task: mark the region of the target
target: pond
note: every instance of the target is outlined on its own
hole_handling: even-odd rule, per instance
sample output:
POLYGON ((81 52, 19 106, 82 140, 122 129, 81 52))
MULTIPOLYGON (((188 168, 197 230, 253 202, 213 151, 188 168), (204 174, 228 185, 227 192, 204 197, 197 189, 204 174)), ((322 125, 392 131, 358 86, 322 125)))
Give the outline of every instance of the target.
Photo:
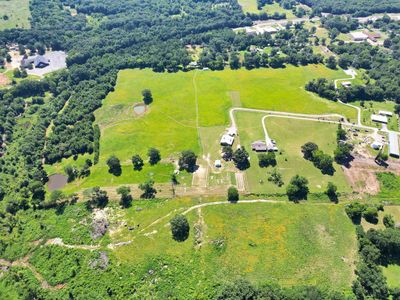
POLYGON ((49 175, 49 180, 47 184, 49 192, 50 191, 52 191, 57 190, 62 188, 67 184, 68 180, 67 176, 66 176, 62 174, 54 174, 50 176, 49 175))
POLYGON ((143 104, 138 104, 136 105, 135 105, 133 109, 134 109, 135 114, 140 115, 144 113, 145 113, 146 109, 146 106, 143 104))

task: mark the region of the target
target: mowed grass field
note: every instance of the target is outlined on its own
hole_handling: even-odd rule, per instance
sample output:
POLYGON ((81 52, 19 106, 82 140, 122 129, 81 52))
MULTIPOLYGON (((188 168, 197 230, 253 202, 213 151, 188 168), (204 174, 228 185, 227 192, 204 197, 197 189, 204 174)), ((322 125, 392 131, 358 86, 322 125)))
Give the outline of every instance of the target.
MULTIPOLYGON (((174 214, 186 210, 182 209, 173 210, 179 200, 166 202, 148 203, 138 203, 127 211, 125 215, 119 218, 127 221, 128 226, 139 226, 137 230, 131 231, 124 229, 110 238, 116 243, 123 236, 125 240, 135 239, 133 243, 114 249, 115 255, 121 262, 140 266, 150 261, 152 257, 158 257, 160 261, 168 261, 172 259, 180 263, 169 265, 159 276, 167 272, 170 278, 181 278, 184 282, 175 282, 177 291, 184 291, 190 286, 191 292, 205 290, 209 282, 226 282, 243 277, 255 283, 274 281, 286 286, 302 284, 314 284, 322 286, 334 285, 338 289, 350 289, 357 250, 354 227, 346 216, 342 205, 297 205, 290 203, 244 203, 209 206, 194 210, 187 214, 191 228, 189 237, 185 242, 179 243, 172 240, 168 223, 174 214), (156 219, 160 220, 157 224, 147 227, 156 219), (138 231, 143 228, 147 228, 142 232, 138 231), (143 210, 138 211, 136 205, 143 210)), ((189 205, 189 200, 183 198, 181 208, 189 205)))
MULTIPOLYGON (((205 143, 199 139, 209 139, 201 133, 208 132, 215 133, 211 130, 198 130, 197 121, 200 129, 216 127, 219 132, 225 126, 229 125, 229 109, 234 106, 313 114, 337 112, 351 119, 357 118, 355 110, 346 106, 320 98, 304 90, 304 84, 312 78, 325 77, 333 79, 343 77, 342 71, 333 71, 317 64, 305 67, 295 67, 289 66, 283 69, 231 70, 213 72, 209 71, 197 71, 173 73, 155 73, 150 70, 124 70, 119 73, 115 91, 109 94, 101 107, 96 113, 96 123, 101 127, 100 154, 100 162, 91 169, 92 175, 69 185, 66 189, 72 192, 95 186, 111 186, 140 183, 151 177, 158 182, 168 182, 180 151, 190 149, 199 155, 208 154, 212 150, 204 148, 205 143), (132 171, 131 157, 135 154, 139 154, 146 160, 149 147, 154 147, 160 149, 163 162, 153 167, 146 165, 142 172, 132 171), (135 115, 133 107, 142 101, 141 93, 142 89, 151 89, 154 101, 143 115, 135 115), (119 178, 108 173, 106 161, 111 155, 115 155, 121 160, 123 172, 119 178)), ((49 170, 61 170, 70 160, 66 160, 54 166, 49 170)), ((259 121, 252 126, 260 127, 259 121)))
POLYGON ((30 24, 29 19, 30 15, 29 4, 29 0, 0 0, 0 30, 15 28, 30 28, 30 24), (4 16, 8 16, 5 19, 4 16))
POLYGON ((320 123, 312 121, 288 119, 276 117, 270 117, 266 118, 266 125, 270 138, 276 140, 280 152, 276 152, 277 163, 276 167, 283 177, 284 185, 280 187, 268 181, 269 172, 271 172, 272 167, 264 168, 260 168, 258 164, 258 154, 251 150, 251 142, 264 139, 264 133, 261 122, 262 118, 265 114, 257 114, 245 112, 236 112, 238 122, 240 142, 242 146, 246 148, 250 154, 251 167, 246 172, 247 185, 250 191, 257 193, 269 194, 276 193, 284 193, 286 189, 287 184, 293 176, 297 174, 306 177, 309 181, 309 187, 311 192, 323 193, 329 181, 335 183, 338 187, 338 192, 350 192, 351 189, 340 166, 334 163, 334 167, 336 171, 333 176, 327 175, 323 175, 320 170, 315 167, 312 162, 304 159, 301 150, 301 146, 307 142, 314 142, 326 153, 333 156, 333 152, 336 147, 336 124, 320 123))
POLYGON ((258 10, 257 4, 257 0, 238 0, 238 2, 242 7, 244 13, 255 13, 266 12, 270 15, 274 14, 276 12, 281 13, 285 13, 288 20, 289 19, 296 18, 291 10, 287 10, 280 6, 279 3, 268 4, 263 7, 262 10, 258 10))

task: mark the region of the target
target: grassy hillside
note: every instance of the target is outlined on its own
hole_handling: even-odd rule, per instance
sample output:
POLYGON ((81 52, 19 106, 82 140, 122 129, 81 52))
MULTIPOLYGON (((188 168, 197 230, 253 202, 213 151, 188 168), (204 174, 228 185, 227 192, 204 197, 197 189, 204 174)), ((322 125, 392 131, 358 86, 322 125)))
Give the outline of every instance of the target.
MULTIPOLYGON (((353 227, 344 212, 342 206, 326 205, 295 205, 287 203, 275 204, 240 204, 211 206, 195 210, 188 214, 192 231, 189 237, 183 244, 171 241, 169 226, 165 226, 169 218, 161 219, 159 223, 145 230, 142 235, 124 229, 118 235, 127 239, 135 238, 135 242, 115 250, 116 256, 126 264, 141 265, 154 256, 176 258, 182 263, 179 269, 170 270, 174 278, 186 275, 185 284, 176 282, 178 291, 187 289, 186 285, 196 284, 193 289, 206 287, 208 281, 223 282, 242 277, 256 283, 260 283, 271 280, 287 286, 298 284, 315 284, 325 286, 333 284, 339 289, 349 288, 352 276, 352 271, 356 253, 356 243, 353 227), (200 234, 195 235, 195 223, 200 234), (191 272, 186 269, 194 267, 191 272)), ((144 227, 154 219, 155 210, 164 211, 163 206, 169 206, 168 202, 156 204, 138 204, 143 210, 137 213, 133 207, 127 214, 128 226, 140 224, 140 228, 144 227)), ((160 218, 165 212, 157 214, 160 218)))
POLYGON ((30 24, 29 19, 30 15, 29 4, 29 0, 0 0, 0 30, 8 29, 13 28, 30 28, 30 24))

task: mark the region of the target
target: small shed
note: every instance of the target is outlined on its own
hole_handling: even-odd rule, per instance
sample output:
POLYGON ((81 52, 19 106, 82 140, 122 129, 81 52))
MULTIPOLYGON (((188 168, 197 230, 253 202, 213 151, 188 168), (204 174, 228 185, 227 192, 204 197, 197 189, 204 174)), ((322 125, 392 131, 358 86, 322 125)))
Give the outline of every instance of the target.
POLYGON ((383 144, 377 141, 374 141, 371 145, 371 147, 375 150, 380 150, 383 146, 383 144))
POLYGON ((349 81, 345 81, 341 82, 341 85, 346 88, 352 87, 351 86, 351 82, 349 81))
POLYGON ((371 115, 371 120, 375 122, 387 124, 388 123, 388 119, 387 116, 380 115, 374 114, 371 115))
POLYGON ((224 146, 232 146, 234 142, 234 137, 227 134, 224 134, 221 139, 220 142, 221 145, 224 146))
POLYGON ((267 144, 263 141, 256 141, 251 144, 251 146, 253 151, 260 152, 266 152, 268 149, 267 144))
POLYGON ((218 168, 222 167, 222 165, 221 160, 215 160, 214 165, 217 169, 218 168))

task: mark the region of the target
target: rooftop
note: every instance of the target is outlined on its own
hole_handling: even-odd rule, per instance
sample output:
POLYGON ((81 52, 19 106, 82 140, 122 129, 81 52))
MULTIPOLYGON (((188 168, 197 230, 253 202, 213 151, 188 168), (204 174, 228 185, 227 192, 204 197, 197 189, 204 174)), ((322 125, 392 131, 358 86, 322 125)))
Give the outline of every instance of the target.
POLYGON ((398 136, 397 133, 393 132, 389 132, 389 154, 392 156, 396 157, 400 157, 399 146, 398 136))
POLYGON ((386 123, 384 124, 388 123, 388 119, 387 116, 381 115, 372 114, 371 116, 371 120, 375 122, 386 123))

